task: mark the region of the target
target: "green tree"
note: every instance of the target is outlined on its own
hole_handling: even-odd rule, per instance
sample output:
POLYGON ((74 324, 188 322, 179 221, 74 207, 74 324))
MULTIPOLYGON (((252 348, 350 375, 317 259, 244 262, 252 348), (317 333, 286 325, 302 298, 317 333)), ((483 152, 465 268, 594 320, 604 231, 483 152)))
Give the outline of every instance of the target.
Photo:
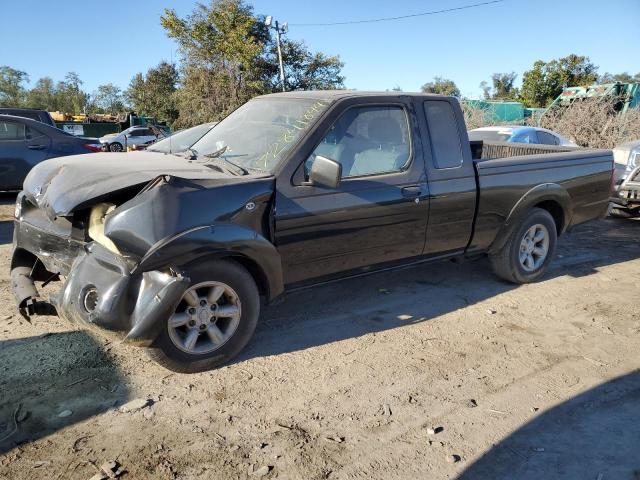
POLYGON ((616 74, 612 74, 606 71, 599 79, 599 83, 612 83, 616 82, 625 83, 633 83, 640 82, 640 72, 632 75, 627 72, 620 73, 616 74))
POLYGON ((0 66, 0 105, 15 107, 23 106, 26 99, 26 92, 24 84, 29 82, 29 78, 26 72, 14 69, 8 66, 0 66))
POLYGON ((535 62, 532 69, 527 71, 523 75, 523 83, 521 91, 521 99, 528 107, 545 107, 562 93, 564 86, 587 86, 594 83, 598 80, 597 72, 598 68, 588 57, 572 54, 565 57, 545 62, 541 60, 535 62))
POLYGON ((422 92, 429 93, 453 96, 456 97, 460 97, 460 91, 454 81, 439 76, 435 76, 432 82, 425 83, 421 88, 422 92))
POLYGON ((178 115, 175 92, 176 92, 178 80, 178 72, 175 65, 163 61, 159 63, 157 67, 149 69, 146 75, 139 73, 134 76, 126 92, 126 96, 131 106, 138 114, 155 117, 172 123, 177 119, 178 115))
POLYGON ((26 93, 26 107, 35 108, 49 111, 53 111, 57 110, 57 105, 56 90, 54 82, 50 77, 43 77, 38 80, 33 88, 26 93))
POLYGON ((193 13, 182 19, 172 10, 166 9, 161 18, 161 23, 169 37, 177 41, 182 56, 183 78, 183 88, 178 97, 178 105, 183 125, 193 124, 197 117, 209 120, 219 120, 252 97, 265 91, 261 73, 255 67, 264 64, 261 58, 269 37, 267 28, 259 23, 253 13, 252 8, 240 0, 220 0, 212 2, 210 6, 198 5, 193 13))
POLYGON ((74 72, 68 72, 63 81, 59 81, 56 85, 56 109, 65 113, 76 114, 84 113, 87 106, 88 99, 88 95, 83 91, 81 87, 83 83, 80 79, 78 74, 74 72))
MULTIPOLYGON (((320 52, 312 53, 303 41, 284 40, 281 45, 285 75, 285 85, 288 90, 304 90, 337 89, 344 88, 344 77, 340 73, 344 65, 338 56, 328 56, 320 52)), ((278 65, 277 48, 273 41, 264 66, 270 90, 275 91, 281 90, 278 65)))
POLYGON ((486 100, 495 100, 510 101, 517 100, 519 96, 519 92, 515 84, 517 75, 514 71, 509 73, 494 73, 491 77, 491 86, 486 82, 481 82, 480 86, 482 89, 486 100))
MULTIPOLYGON (((253 9, 242 0, 213 0, 207 5, 199 5, 188 17, 180 18, 174 10, 166 9, 160 19, 169 37, 177 41, 181 53, 180 84, 176 97, 179 116, 176 126, 187 126, 220 119, 254 96, 279 90, 277 55, 271 30, 264 25, 264 17, 254 14, 253 9)), ((284 39, 282 45, 287 89, 342 88, 344 79, 340 74, 343 65, 339 58, 309 51, 304 43, 284 39)))
POLYGON ((126 108, 123 91, 119 87, 111 83, 99 85, 93 96, 93 105, 96 110, 99 110, 105 113, 116 114, 124 112, 126 108))

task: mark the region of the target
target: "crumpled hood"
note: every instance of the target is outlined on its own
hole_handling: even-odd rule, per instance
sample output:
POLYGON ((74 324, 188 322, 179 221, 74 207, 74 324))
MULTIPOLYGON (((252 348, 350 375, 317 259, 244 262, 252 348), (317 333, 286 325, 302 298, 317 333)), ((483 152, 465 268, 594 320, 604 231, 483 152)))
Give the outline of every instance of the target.
POLYGON ((229 179, 233 177, 195 162, 191 162, 182 157, 155 152, 96 153, 56 158, 42 162, 33 168, 24 181, 24 189, 50 217, 69 215, 76 207, 108 194, 139 184, 144 184, 161 175, 170 175, 192 180, 199 179, 229 179))

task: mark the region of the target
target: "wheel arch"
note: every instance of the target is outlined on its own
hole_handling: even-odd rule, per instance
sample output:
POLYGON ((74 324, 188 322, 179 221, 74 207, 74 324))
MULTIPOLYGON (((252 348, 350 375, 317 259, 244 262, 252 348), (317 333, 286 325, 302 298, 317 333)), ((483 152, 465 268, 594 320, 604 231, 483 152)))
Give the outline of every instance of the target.
POLYGON ((558 237, 564 232, 571 223, 572 211, 572 200, 566 189, 557 184, 551 183, 536 186, 525 193, 514 205, 491 245, 489 249, 489 253, 494 253, 501 249, 507 241, 512 231, 520 222, 529 211, 534 208, 540 208, 548 212, 553 217, 556 228, 558 237))
POLYGON ((195 262, 203 262, 224 259, 233 260, 245 268, 254 279, 260 293, 270 302, 284 292, 282 268, 280 256, 274 245, 265 238, 249 228, 233 224, 222 224, 195 228, 162 242, 152 248, 139 263, 135 270, 144 271, 166 268, 168 266, 183 268, 195 262))

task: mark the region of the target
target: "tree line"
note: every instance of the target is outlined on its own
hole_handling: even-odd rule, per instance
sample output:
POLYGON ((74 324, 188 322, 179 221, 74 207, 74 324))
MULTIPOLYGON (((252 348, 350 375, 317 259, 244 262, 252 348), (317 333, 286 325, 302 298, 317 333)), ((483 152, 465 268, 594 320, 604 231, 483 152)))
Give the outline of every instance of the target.
MULTIPOLYGON (((264 16, 254 13, 253 8, 243 0, 212 0, 208 5, 199 4, 187 17, 180 17, 173 9, 166 9, 159 20, 168 37, 174 39, 179 46, 180 60, 175 64, 163 61, 146 72, 136 73, 125 90, 111 83, 100 85, 91 94, 82 89, 83 82, 76 72, 69 72, 63 80, 55 82, 51 77, 40 77, 30 89, 28 73, 6 66, 0 66, 0 105, 29 107, 72 114, 115 113, 130 111, 164 120, 174 127, 181 128, 220 119, 254 96, 280 91, 277 51, 274 35, 264 23, 264 16)), ((485 99, 519 101, 530 107, 545 107, 561 93, 564 86, 587 85, 597 83, 640 81, 640 73, 633 75, 627 73, 598 75, 598 67, 587 57, 574 54, 546 62, 538 59, 522 76, 522 87, 515 85, 518 75, 514 72, 492 74, 490 81, 480 84, 485 99)), ((285 82, 288 90, 299 90, 344 88, 343 63, 339 57, 311 51, 304 42, 282 38, 282 53, 285 66, 285 82)), ((437 77, 422 86, 423 92, 462 96, 454 80, 437 77)))
MULTIPOLYGON (((590 61, 589 57, 572 54, 565 57, 548 61, 539 60, 534 63, 531 69, 524 72, 522 78, 522 85, 519 89, 516 85, 517 74, 513 72, 505 73, 493 73, 490 82, 483 81, 480 85, 485 100, 514 101, 522 102, 526 107, 546 107, 561 94, 565 86, 586 86, 598 83, 608 83, 619 82, 623 83, 640 82, 640 72, 633 75, 626 72, 617 74, 605 73, 598 76, 599 67, 590 61)), ((426 93, 434 93, 460 97, 461 93, 454 81, 438 76, 431 82, 425 83, 422 87, 422 91, 426 93)))
MULTIPOLYGON (((276 38, 264 22, 265 17, 254 13, 253 8, 242 0, 213 0, 209 5, 198 4, 192 13, 181 19, 173 9, 165 9, 160 21, 167 35, 178 43, 180 58, 178 65, 164 61, 144 73, 135 74, 127 89, 123 90, 111 83, 100 85, 95 91, 88 93, 82 89, 83 83, 76 72, 69 72, 62 81, 55 82, 49 76, 38 79, 32 88, 26 88, 30 78, 27 73, 7 66, 0 67, 0 106, 23 106, 73 114, 110 113, 114 114, 132 110, 141 115, 153 116, 178 128, 219 120, 254 96, 280 91, 276 38)), ((344 65, 339 57, 311 51, 304 42, 282 38, 281 44, 287 90, 331 89, 344 88, 344 77, 340 74, 344 65)))

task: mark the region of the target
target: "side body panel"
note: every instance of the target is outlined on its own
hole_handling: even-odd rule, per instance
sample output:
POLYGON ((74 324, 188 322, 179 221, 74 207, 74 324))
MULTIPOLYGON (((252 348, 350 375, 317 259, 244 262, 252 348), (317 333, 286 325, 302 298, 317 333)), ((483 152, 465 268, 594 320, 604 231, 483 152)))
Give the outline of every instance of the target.
POLYGON ((428 217, 428 193, 421 142, 412 103, 409 98, 395 96, 390 98, 383 94, 364 98, 352 98, 336 102, 313 133, 292 155, 286 167, 277 177, 276 190, 275 243, 282 257, 285 284, 298 284, 311 280, 422 254, 428 217), (401 106, 408 115, 410 134, 412 138, 411 159, 405 170, 399 172, 344 178, 336 190, 304 183, 303 164, 341 114, 351 107, 380 106, 401 106))
POLYGON ((470 246, 470 250, 483 250, 500 246, 494 244, 494 240, 499 239, 528 209, 543 202, 554 202, 562 208, 562 230, 580 223, 603 216, 607 212, 612 172, 612 155, 610 151, 581 150, 572 152, 516 157, 505 159, 488 160, 477 164, 479 187, 479 203, 474 236, 470 246))
POLYGON ((414 99, 418 115, 429 187, 429 201, 430 205, 429 222, 426 236, 425 255, 437 255, 445 253, 462 252, 467 246, 472 235, 477 193, 476 178, 463 116, 458 102, 453 99, 441 99, 433 100, 428 97, 422 98, 418 97, 414 99), (435 159, 436 151, 432 138, 437 130, 428 123, 425 113, 425 105, 435 101, 449 103, 454 114, 460 146, 461 162, 456 166, 449 168, 438 168, 435 159))

